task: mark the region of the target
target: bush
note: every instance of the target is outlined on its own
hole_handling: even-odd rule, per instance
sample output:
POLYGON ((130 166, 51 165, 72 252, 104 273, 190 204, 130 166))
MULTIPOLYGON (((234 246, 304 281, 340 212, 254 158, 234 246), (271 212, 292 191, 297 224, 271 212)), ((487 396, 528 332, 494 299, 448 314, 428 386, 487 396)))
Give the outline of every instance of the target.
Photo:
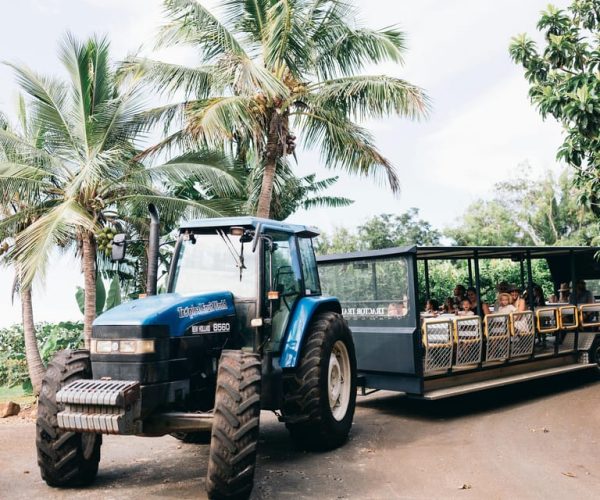
MULTIPOLYGON (((9 386, 21 385, 26 386, 30 383, 27 368, 23 330, 21 325, 14 325, 6 328, 0 328, 0 386, 4 385, 9 386)), ((36 325, 36 337, 43 361, 46 365, 55 352, 62 349, 80 347, 83 343, 83 324, 78 322, 61 322, 56 324, 40 323, 36 325)))

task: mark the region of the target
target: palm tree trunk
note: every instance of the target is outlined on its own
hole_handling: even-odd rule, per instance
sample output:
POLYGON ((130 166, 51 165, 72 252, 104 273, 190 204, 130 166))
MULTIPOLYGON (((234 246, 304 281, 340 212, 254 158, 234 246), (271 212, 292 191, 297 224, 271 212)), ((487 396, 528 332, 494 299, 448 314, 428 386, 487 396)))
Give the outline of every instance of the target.
POLYGON ((36 337, 33 315, 32 298, 31 287, 24 288, 26 289, 21 289, 20 293, 22 312, 22 318, 24 334, 26 359, 27 363, 29 376, 31 381, 34 393, 36 396, 40 393, 42 381, 45 371, 45 367, 42 361, 39 350, 36 337))
POLYGON ((265 164, 258 204, 257 215, 259 217, 269 218, 272 198, 273 187, 276 170, 277 161, 284 153, 282 146, 281 134, 285 119, 286 118, 274 111, 270 118, 265 157, 265 164))
POLYGON ((85 292, 84 297, 84 340, 86 349, 89 350, 92 330, 92 323, 96 316, 96 248, 93 233, 85 232, 82 237, 82 265, 84 277, 84 288, 85 292))

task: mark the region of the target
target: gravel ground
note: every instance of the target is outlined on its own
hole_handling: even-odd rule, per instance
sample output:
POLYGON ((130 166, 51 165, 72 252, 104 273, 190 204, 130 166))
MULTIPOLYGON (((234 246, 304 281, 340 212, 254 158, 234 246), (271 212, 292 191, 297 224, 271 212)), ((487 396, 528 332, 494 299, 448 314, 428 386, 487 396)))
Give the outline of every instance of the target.
MULTIPOLYGON (((429 499, 434 498, 485 499, 532 499, 597 498, 600 485, 600 377, 591 373, 577 373, 436 402, 410 400, 388 392, 381 392, 359 399, 350 442, 338 450, 322 454, 300 452, 294 449, 284 428, 271 413, 263 412, 257 475, 252 499, 429 499)), ((204 487, 208 450, 207 446, 183 444, 171 437, 153 438, 105 436, 98 479, 93 486, 83 490, 56 490, 48 488, 40 478, 35 456, 35 424, 30 420, 13 417, 0 421, 0 498, 94 499, 179 498, 205 498, 204 487)))

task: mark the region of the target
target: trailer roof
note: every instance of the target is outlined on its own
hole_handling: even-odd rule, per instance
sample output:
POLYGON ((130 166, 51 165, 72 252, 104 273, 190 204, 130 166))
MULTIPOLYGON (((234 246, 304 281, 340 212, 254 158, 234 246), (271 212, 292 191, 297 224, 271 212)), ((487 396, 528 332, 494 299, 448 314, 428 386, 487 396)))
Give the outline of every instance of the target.
POLYGON ((439 260, 458 259, 472 259, 476 256, 483 259, 496 258, 524 259, 529 255, 533 258, 540 258, 568 256, 572 252, 576 254, 593 254, 600 251, 600 247, 532 246, 477 246, 404 246, 377 250, 327 255, 318 257, 319 262, 329 262, 367 258, 390 257, 405 254, 416 254, 416 258, 420 260, 435 259, 439 260))
POLYGON ((280 221, 250 216, 241 216, 237 217, 207 218, 186 221, 181 224, 180 229, 206 229, 235 226, 250 227, 256 228, 260 223, 261 227, 293 233, 305 237, 314 237, 319 235, 319 231, 314 227, 302 225, 292 224, 280 221))

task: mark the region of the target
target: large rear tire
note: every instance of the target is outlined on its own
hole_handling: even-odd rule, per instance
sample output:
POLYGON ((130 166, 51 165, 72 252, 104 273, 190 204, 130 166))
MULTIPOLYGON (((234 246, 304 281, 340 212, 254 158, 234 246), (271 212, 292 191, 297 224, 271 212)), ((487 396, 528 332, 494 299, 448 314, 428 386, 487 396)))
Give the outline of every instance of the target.
POLYGON ((294 442, 301 448, 312 450, 324 450, 338 447, 347 440, 352 424, 355 409, 357 380, 355 351, 349 327, 341 315, 333 312, 325 312, 317 315, 310 325, 297 368, 292 372, 284 374, 284 404, 282 410, 283 418, 294 442))
POLYGON ((224 350, 221 355, 218 372, 212 435, 209 457, 206 487, 209 499, 244 499, 249 497, 253 486, 259 430, 260 410, 261 364, 258 354, 229 350, 224 350))
POLYGON ((57 352, 50 362, 42 382, 42 387, 39 399, 36 426, 36 442, 38 462, 43 480, 51 487, 63 487, 84 486, 93 482, 97 475, 102 439, 101 434, 72 432, 58 429, 57 414, 64 408, 56 402, 56 394, 62 387, 75 380, 91 378, 92 374, 88 350, 66 350, 57 352))

